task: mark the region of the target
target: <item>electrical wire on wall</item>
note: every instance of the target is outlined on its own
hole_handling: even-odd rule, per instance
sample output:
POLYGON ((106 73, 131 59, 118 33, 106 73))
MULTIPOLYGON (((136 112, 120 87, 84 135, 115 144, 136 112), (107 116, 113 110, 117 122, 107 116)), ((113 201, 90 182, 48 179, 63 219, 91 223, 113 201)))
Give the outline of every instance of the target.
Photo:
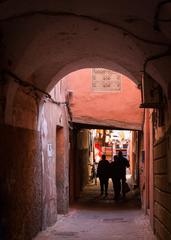
POLYGON ((45 102, 50 102, 59 106, 61 105, 65 106, 67 110, 67 114, 69 117, 69 121, 72 122, 72 115, 71 110, 69 105, 69 101, 60 102, 56 101, 52 98, 50 94, 39 88, 33 84, 30 83, 20 78, 15 74, 9 70, 5 69, 1 71, 1 77, 0 82, 1 84, 5 84, 7 81, 8 80, 12 80, 20 86, 21 86, 25 94, 26 94, 34 98, 37 104, 39 104, 42 100, 45 102), (8 79, 6 81, 6 77, 7 75, 8 79))
POLYGON ((168 50, 161 53, 151 56, 147 58, 146 59, 143 66, 143 73, 146 73, 146 69, 147 65, 150 61, 153 61, 164 57, 168 57, 171 56, 171 47, 170 47, 167 49, 168 50))

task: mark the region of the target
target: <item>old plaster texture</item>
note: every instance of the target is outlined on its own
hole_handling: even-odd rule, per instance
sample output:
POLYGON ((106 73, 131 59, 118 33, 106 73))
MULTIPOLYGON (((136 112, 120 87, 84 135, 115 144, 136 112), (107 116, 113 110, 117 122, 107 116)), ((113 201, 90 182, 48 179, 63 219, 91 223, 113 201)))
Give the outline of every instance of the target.
MULTIPOLYGON (((136 129, 138 130, 142 129, 143 117, 143 109, 139 108, 141 101, 141 93, 136 84, 130 79, 125 76, 118 73, 113 74, 115 80, 119 75, 120 81, 119 90, 113 90, 109 87, 109 91, 103 90, 104 91, 94 90, 92 82, 94 77, 99 78, 101 82, 104 81, 103 78, 111 78, 112 82, 111 72, 110 75, 107 71, 97 74, 97 76, 91 74, 94 69, 89 68, 76 71, 66 76, 62 81, 67 84, 68 92, 70 92, 71 97, 70 100, 70 105, 73 118, 73 121, 80 123, 116 127, 132 129, 136 129)), ((104 84, 108 84, 111 82, 109 81, 104 84)))
POLYGON ((0 149, 1 160, 0 177, 0 185, 1 189, 0 202, 0 208, 1 216, 0 220, 1 234, 2 239, 18 240, 22 239, 29 240, 39 231, 41 230, 42 206, 42 183, 41 185, 42 177, 41 172, 42 168, 41 163, 41 157, 40 134, 36 131, 8 126, 0 126, 0 145, 4 147, 0 149))

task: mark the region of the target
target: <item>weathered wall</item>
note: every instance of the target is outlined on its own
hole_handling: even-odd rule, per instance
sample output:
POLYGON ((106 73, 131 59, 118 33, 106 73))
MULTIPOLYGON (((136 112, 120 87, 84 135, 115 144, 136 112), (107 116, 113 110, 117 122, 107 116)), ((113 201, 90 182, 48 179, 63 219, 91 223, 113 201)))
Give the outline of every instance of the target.
POLYGON ((56 106, 51 106, 51 103, 47 103, 42 106, 41 117, 40 115, 41 121, 41 127, 40 127, 42 146, 42 191, 43 189, 42 196, 42 207, 43 205, 42 214, 43 214, 42 219, 42 228, 44 229, 48 226, 55 222, 57 218, 57 213, 56 208, 57 210, 56 188, 56 152, 55 154, 56 148, 56 121, 55 123, 53 122, 55 115, 53 117, 54 111, 53 107, 54 108, 56 106))
POLYGON ((25 93, 22 89, 19 88, 16 93, 13 100, 13 103, 11 115, 11 125, 18 127, 37 130, 38 111, 38 102, 36 103, 35 99, 27 94, 27 89, 25 93))
MULTIPOLYGON (((43 227, 44 229, 48 226, 53 224, 57 218, 57 208, 59 213, 63 213, 68 211, 68 203, 69 199, 68 196, 69 188, 68 184, 69 180, 68 173, 68 166, 69 162, 68 157, 68 148, 69 146, 67 121, 66 116, 66 106, 62 107, 52 103, 48 102, 42 106, 40 118, 40 126, 42 146, 42 161, 43 169, 42 173, 43 181, 43 227), (57 131, 57 126, 63 128, 63 133, 62 135, 57 131)), ((66 99, 60 93, 60 82, 50 93, 53 98, 58 102, 62 102, 66 99)))
POLYGON ((57 212, 60 214, 64 214, 68 212, 69 202, 69 177, 68 179, 69 173, 69 169, 68 148, 68 136, 66 136, 66 128, 61 127, 57 127, 57 129, 56 134, 57 132, 56 141, 56 175, 57 195, 57 212))
POLYGON ((138 133, 137 131, 133 131, 131 135, 130 148, 130 172, 131 170, 133 184, 138 186, 139 184, 139 164, 138 147, 139 147, 138 144, 138 133))
POLYGON ((145 183, 145 162, 144 145, 144 134, 142 133, 139 140, 139 176, 140 186, 140 190, 141 200, 142 208, 145 209, 145 186, 146 188, 145 183))
POLYGON ((156 234, 159 238, 163 240, 167 239, 171 239, 171 227, 170 229, 171 223, 171 183, 168 182, 167 156, 166 148, 167 144, 167 141, 166 136, 162 136, 164 137, 158 141, 157 142, 154 146, 154 227, 156 234))
POLYGON ((66 201, 64 201, 64 197, 65 193, 64 188, 65 190, 65 177, 64 170, 65 166, 64 155, 65 149, 64 144, 65 146, 64 137, 64 129, 61 127, 57 127, 56 132, 57 136, 56 141, 56 175, 57 193, 57 197, 58 195, 57 202, 57 212, 60 214, 65 213, 66 208, 65 205, 66 201), (62 197, 59 197, 60 196, 62 197))
POLYGON ((144 207, 146 214, 148 210, 149 212, 149 199, 151 198, 152 194, 152 192, 150 192, 149 184, 150 180, 149 178, 150 176, 150 125, 149 110, 147 109, 145 110, 144 123, 144 142, 144 164, 141 165, 144 167, 144 189, 143 206, 144 207))
POLYGON ((1 224, 3 223, 6 229, 6 235, 0 239, 9 239, 11 240, 16 239, 20 240, 21 239, 30 240, 37 232, 41 230, 42 210, 42 200, 41 195, 42 191, 41 178, 42 178, 41 171, 42 171, 41 160, 40 134, 36 131, 8 126, 0 126, 0 144, 1 146, 0 151, 1 161, 0 176, 1 202, 0 206, 1 210, 0 211, 3 216, 1 224))
POLYGON ((88 182, 88 170, 89 150, 89 131, 86 129, 78 129, 75 125, 73 129, 70 133, 71 144, 70 153, 70 203, 73 203, 80 195, 80 193, 88 182))
MULTIPOLYGON (((26 239, 30 240, 37 232, 41 230, 42 218, 42 175, 41 152, 41 144, 39 132, 34 129, 37 124, 37 105, 34 99, 26 94, 20 89, 18 89, 15 94, 10 112, 12 116, 10 120, 11 125, 3 124, 0 127, 0 154, 1 160, 0 173, 1 199, 0 197, 1 214, 0 225, 1 239, 26 239)), ((7 98, 4 107, 4 113, 8 103, 7 98)), ((4 114, 3 119, 3 123, 5 123, 6 118, 4 114)))
POLYGON ((69 158, 69 203, 72 204, 74 202, 76 194, 75 191, 75 176, 76 174, 75 169, 76 153, 76 130, 74 129, 70 130, 69 135, 70 141, 69 158))
POLYGON ((77 138, 77 150, 78 154, 77 163, 79 166, 79 172, 78 170, 76 174, 79 174, 80 176, 80 190, 84 190, 83 189, 88 182, 88 169, 89 151, 89 131, 86 129, 81 129, 78 131, 77 138))
POLYGON ((170 139, 171 127, 171 109, 168 105, 164 105, 160 112, 158 111, 154 111, 152 121, 153 119, 153 128, 154 126, 153 133, 154 148, 153 154, 154 158, 153 162, 154 178, 154 229, 158 238, 162 240, 171 239, 171 199, 171 172, 170 168, 171 164, 171 143, 170 139), (165 119, 162 122, 161 119, 165 119))
MULTIPOLYGON (((66 148, 64 167, 62 170, 64 173, 64 182, 67 189, 65 196, 58 196, 58 198, 65 199, 65 209, 67 212, 68 206, 68 166, 68 135, 66 122, 67 120, 66 108, 47 101, 40 104, 35 95, 24 88, 18 87, 16 83, 16 88, 10 90, 10 86, 5 85, 6 98, 4 98, 4 103, 1 109, 2 116, 1 123, 5 123, 0 126, 0 142, 1 146, 0 151, 1 162, 0 171, 0 185, 2 190, 0 201, 2 217, 0 220, 0 233, 1 239, 20 240, 20 239, 29 240, 33 238, 39 231, 55 223, 57 217, 56 160, 56 125, 65 126, 64 137, 66 148)), ((65 99, 61 98, 62 93, 57 86, 51 93, 52 97, 59 101, 64 101, 65 99)))

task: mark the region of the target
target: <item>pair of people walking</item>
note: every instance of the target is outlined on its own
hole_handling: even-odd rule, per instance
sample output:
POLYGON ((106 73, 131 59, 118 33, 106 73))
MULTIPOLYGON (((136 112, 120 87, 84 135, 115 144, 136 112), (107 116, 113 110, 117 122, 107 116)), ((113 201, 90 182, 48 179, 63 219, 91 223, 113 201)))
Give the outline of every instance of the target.
POLYGON ((119 151, 118 156, 114 156, 114 162, 111 163, 111 164, 106 160, 106 156, 104 155, 102 155, 102 160, 99 162, 97 170, 97 177, 99 177, 100 183, 100 188, 101 194, 102 196, 105 192, 105 197, 107 197, 108 193, 108 183, 110 176, 112 179, 115 197, 114 198, 116 201, 119 200, 121 192, 122 189, 122 197, 125 198, 125 191, 124 187, 126 182, 126 168, 130 167, 129 162, 125 157, 123 157, 122 151, 119 151))
POLYGON ((126 178, 126 168, 130 167, 129 161, 124 157, 123 156, 122 151, 119 151, 118 154, 118 156, 114 156, 114 162, 111 163, 111 174, 113 185, 115 196, 114 198, 117 202, 119 199, 122 191, 122 197, 125 198, 126 190, 125 192, 126 178))

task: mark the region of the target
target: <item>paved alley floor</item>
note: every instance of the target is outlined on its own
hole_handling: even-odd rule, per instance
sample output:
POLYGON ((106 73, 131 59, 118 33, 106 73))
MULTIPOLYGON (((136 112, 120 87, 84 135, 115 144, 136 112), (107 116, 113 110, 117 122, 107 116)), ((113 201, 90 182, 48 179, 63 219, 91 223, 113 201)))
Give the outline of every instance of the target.
POLYGON ((148 217, 144 215, 143 211, 140 208, 140 200, 138 195, 133 191, 127 194, 127 201, 114 202, 112 189, 111 182, 110 185, 109 194, 107 198, 99 197, 99 182, 97 185, 93 184, 88 185, 85 189, 77 203, 71 207, 69 213, 63 216, 61 215, 55 225, 49 228, 45 231, 38 234, 34 240, 65 240, 63 239, 73 240, 77 239, 84 240, 149 240, 155 240, 149 224, 148 217))

